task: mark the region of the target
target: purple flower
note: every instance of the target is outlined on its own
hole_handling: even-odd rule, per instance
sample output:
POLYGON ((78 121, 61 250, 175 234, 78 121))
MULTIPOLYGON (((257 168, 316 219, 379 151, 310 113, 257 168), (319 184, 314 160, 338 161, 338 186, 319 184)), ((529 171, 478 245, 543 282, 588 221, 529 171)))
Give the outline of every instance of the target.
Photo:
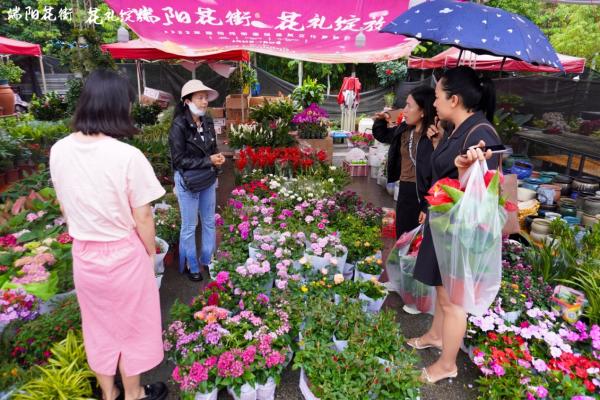
POLYGON ((499 376, 503 376, 505 374, 505 370, 504 369, 501 365, 496 364, 492 364, 492 369, 495 375, 499 376))
POLYGON ((536 390, 536 395, 540 398, 546 398, 548 394, 548 390, 543 386, 538 386, 536 390))

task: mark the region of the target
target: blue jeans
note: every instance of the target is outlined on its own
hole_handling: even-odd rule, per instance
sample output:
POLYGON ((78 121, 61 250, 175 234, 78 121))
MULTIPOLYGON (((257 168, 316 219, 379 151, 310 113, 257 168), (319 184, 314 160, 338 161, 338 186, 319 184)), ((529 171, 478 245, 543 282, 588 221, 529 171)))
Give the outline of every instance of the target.
POLYGON ((207 265, 211 262, 216 243, 215 220, 216 194, 216 182, 205 190, 198 192, 192 192, 188 191, 184 188, 182 176, 177 172, 175 172, 175 180, 176 192, 180 208, 181 218, 181 223, 179 249, 179 268, 180 272, 184 272, 186 260, 191 273, 196 273, 200 272, 200 266, 198 262, 195 234, 199 216, 202 224, 202 244, 201 249, 200 264, 207 265))

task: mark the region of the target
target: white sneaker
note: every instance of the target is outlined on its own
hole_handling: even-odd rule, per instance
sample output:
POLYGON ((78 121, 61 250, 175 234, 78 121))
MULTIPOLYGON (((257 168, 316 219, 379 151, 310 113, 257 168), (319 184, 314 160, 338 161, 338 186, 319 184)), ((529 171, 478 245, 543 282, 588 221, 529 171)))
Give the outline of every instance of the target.
POLYGON ((415 308, 411 306, 407 305, 404 305, 403 308, 404 311, 409 314, 414 315, 421 314, 421 312, 415 308))

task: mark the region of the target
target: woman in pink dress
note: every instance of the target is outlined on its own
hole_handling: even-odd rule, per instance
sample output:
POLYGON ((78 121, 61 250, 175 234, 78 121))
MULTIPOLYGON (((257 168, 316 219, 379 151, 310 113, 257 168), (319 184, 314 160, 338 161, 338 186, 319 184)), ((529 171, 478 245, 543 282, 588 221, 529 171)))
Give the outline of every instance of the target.
POLYGON ((159 183, 150 164, 140 150, 117 139, 137 133, 130 116, 131 105, 135 97, 127 79, 111 71, 97 70, 88 77, 79 100, 73 121, 74 132, 56 143, 51 149, 50 160, 51 177, 73 241, 73 269, 76 292, 81 311, 84 342, 89 365, 95 373, 102 390, 104 400, 135 399, 161 400, 167 397, 167 386, 161 382, 141 387, 140 374, 153 368, 163 360, 161 319, 158 289, 154 278, 155 230, 150 203, 164 195, 165 191, 159 183), (115 376, 118 367, 124 384, 122 389, 115 387, 115 376))

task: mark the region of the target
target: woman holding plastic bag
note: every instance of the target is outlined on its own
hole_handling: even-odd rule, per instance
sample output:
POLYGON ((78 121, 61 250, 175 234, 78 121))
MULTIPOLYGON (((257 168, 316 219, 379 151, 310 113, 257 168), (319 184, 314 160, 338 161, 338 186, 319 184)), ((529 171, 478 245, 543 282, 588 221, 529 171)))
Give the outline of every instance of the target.
MULTIPOLYGON (((480 79, 473 69, 463 66, 446 71, 435 87, 436 99, 434 105, 440 119, 452 124, 456 128, 439 138, 432 137, 433 141, 440 140, 432 155, 432 183, 445 179, 456 179, 463 176, 467 169, 478 160, 487 159, 487 167, 493 171, 498 165, 498 157, 491 157, 491 152, 484 153, 473 146, 498 145, 500 141, 492 125, 496 98, 493 82, 488 79, 480 79)), ((462 306, 453 303, 440 272, 440 266, 450 260, 437 258, 430 225, 432 215, 428 215, 424 228, 424 237, 416 262, 414 278, 425 284, 436 287, 436 306, 432 326, 423 336, 409 340, 408 344, 417 350, 433 347, 441 348, 442 354, 436 362, 423 370, 421 379, 427 383, 435 383, 441 380, 457 376, 456 358, 466 330, 466 311, 462 306)), ((440 194, 438 185, 434 185, 429 202, 431 206, 436 200, 435 194, 440 194)), ((427 135, 438 132, 436 128, 431 128, 427 135)), ((452 243, 444 243, 444 246, 452 246, 452 243)))

